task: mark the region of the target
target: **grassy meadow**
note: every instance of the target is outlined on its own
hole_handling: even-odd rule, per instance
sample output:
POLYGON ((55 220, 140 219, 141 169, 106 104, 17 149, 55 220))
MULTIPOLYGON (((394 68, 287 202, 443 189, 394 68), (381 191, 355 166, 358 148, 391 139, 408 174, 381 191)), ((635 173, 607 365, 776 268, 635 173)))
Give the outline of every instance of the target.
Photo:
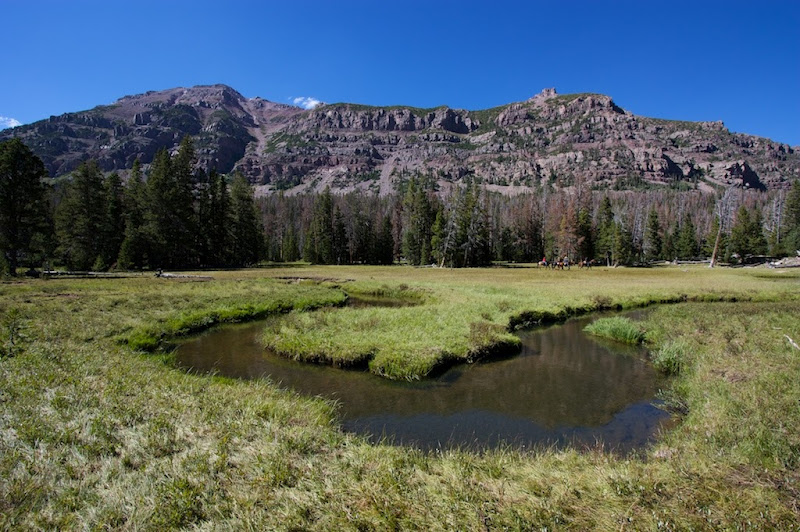
POLYGON ((800 342, 800 270, 682 268, 559 270, 521 268, 447 270, 398 267, 297 267, 210 272, 211 281, 134 275, 111 279, 11 280, 0 284, 0 526, 4 529, 161 529, 178 528, 311 530, 662 529, 796 529, 800 520, 800 354, 786 337, 800 342), (476 454, 457 450, 427 453, 408 448, 374 445, 338 429, 335 404, 280 389, 268 381, 243 381, 184 373, 170 366, 170 341, 218 324, 281 313, 288 316, 264 332, 265 342, 288 357, 345 367, 356 366, 392 379, 420 379, 453 362, 476 360, 517 345, 511 330, 595 310, 689 300, 687 304, 656 305, 642 324, 655 366, 674 376, 664 396, 678 420, 653 447, 626 458, 597 450, 497 450, 476 454), (357 308, 341 307, 347 296, 403 299, 409 306, 357 308))

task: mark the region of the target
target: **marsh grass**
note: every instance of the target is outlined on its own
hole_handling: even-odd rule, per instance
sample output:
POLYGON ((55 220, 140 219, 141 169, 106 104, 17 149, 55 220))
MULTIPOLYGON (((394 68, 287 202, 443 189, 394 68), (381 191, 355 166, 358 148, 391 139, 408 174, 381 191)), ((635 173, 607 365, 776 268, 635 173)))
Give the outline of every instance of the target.
POLYGON ((688 351, 689 349, 688 343, 682 338, 678 338, 662 344, 652 357, 654 367, 666 375, 676 375, 680 373, 683 367, 685 361, 689 355, 688 351))
MULTIPOLYGON (((790 284, 797 276, 783 277, 776 275, 764 277, 745 271, 663 268, 628 270, 605 268, 592 271, 559 272, 532 268, 513 268, 451 270, 398 268, 364 268, 360 270, 333 267, 328 271, 330 279, 343 278, 342 289, 353 295, 396 298, 418 303, 404 308, 340 308, 326 313, 324 317, 304 316, 287 321, 278 331, 268 330, 264 336, 265 345, 291 359, 343 367, 367 367, 374 373, 392 379, 414 380, 438 373, 449 365, 510 354, 517 350, 520 342, 511 331, 565 320, 599 310, 636 308, 658 303, 705 301, 755 300, 790 291, 790 284)), ((632 329, 616 339, 636 343, 644 338, 632 329)), ((295 275, 302 275, 303 271, 294 270, 295 275)))
POLYGON ((599 318, 585 327, 584 331, 590 334, 631 345, 637 345, 642 343, 645 339, 645 332, 640 326, 628 317, 612 316, 614 317, 599 318))
MULTIPOLYGON (((262 277, 285 275, 280 269, 214 273, 214 282, 188 283, 146 279, 29 281, 0 284, 0 315, 17 308, 19 329, 25 333, 14 356, 0 359, 0 529, 163 529, 167 528, 349 530, 360 529, 511 530, 554 529, 796 529, 800 452, 800 358, 783 337, 800 338, 798 275, 755 277, 746 270, 595 270, 588 276, 524 270, 441 272, 400 268, 308 268, 300 275, 356 280, 338 283, 290 284, 262 277), (657 306, 644 321, 655 349, 683 339, 682 370, 670 383, 670 392, 687 407, 679 423, 641 456, 622 457, 595 449, 500 449, 476 454, 463 450, 431 452, 368 443, 338 430, 335 404, 282 390, 267 381, 243 381, 188 374, 164 365, 158 357, 134 352, 117 338, 148 327, 169 334, 182 328, 165 325, 177 316, 276 302, 322 301, 362 281, 366 285, 405 285, 425 292, 425 303, 416 307, 372 309, 373 337, 435 320, 424 334, 451 327, 458 333, 423 339, 408 334, 408 350, 431 348, 439 340, 470 337, 479 322, 477 334, 508 326, 507 318, 532 309, 556 314, 560 309, 589 307, 597 294, 624 305, 660 298, 734 298, 751 302, 657 306)), ((338 308, 319 320, 320 327, 339 326, 338 308)), ((314 313, 291 313, 304 324, 314 313)))

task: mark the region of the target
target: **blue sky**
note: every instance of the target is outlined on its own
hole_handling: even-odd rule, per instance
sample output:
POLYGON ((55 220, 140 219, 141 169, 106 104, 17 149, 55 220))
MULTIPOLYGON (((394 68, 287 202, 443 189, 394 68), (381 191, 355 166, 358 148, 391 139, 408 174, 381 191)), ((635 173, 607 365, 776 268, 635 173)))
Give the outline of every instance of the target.
POLYGON ((800 0, 723 1, 444 1, 244 1, 0 0, 0 70, 0 127, 12 120, 24 123, 112 102, 121 96, 174 87, 225 82, 246 96, 292 104, 297 97, 333 102, 430 107, 444 104, 459 108, 482 109, 529 98, 545 87, 555 87, 559 93, 590 92, 608 94, 621 106, 639 115, 686 120, 723 120, 729 129, 767 137, 796 146, 800 144, 800 0))

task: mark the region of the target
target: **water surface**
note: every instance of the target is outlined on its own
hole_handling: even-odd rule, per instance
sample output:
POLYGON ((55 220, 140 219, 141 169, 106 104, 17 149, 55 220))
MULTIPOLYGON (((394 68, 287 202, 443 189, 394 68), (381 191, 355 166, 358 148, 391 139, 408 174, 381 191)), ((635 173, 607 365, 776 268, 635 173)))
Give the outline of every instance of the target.
POLYGON ((476 449, 506 445, 526 447, 541 445, 591 447, 599 446, 624 452, 646 445, 669 416, 654 404, 655 394, 665 383, 646 360, 642 350, 599 340, 584 334, 581 329, 594 318, 582 318, 559 325, 520 333, 523 344, 520 354, 488 363, 456 366, 435 379, 411 383, 390 381, 365 372, 318 366, 291 361, 265 351, 260 340, 266 322, 217 328, 183 344, 176 351, 180 367, 238 378, 251 379, 268 377, 274 382, 304 394, 337 400, 343 429, 366 435, 373 441, 382 439, 426 449, 456 447, 476 449))

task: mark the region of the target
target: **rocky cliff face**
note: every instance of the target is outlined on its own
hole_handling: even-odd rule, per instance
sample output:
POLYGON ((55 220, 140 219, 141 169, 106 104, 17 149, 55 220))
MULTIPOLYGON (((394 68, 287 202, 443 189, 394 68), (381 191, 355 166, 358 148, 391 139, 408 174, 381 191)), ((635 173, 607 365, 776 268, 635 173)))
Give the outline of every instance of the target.
POLYGON ((349 104, 324 105, 309 111, 256 98, 248 99, 229 87, 216 85, 154 92, 125 97, 111 105, 57 117, 2 132, 0 139, 18 135, 41 158, 53 177, 70 172, 85 158, 96 158, 104 171, 128 169, 137 157, 147 165, 161 146, 173 150, 187 133, 195 139, 200 167, 225 172, 240 171, 264 191, 317 189, 327 186, 340 190, 363 189, 386 193, 402 175, 415 171, 431 175, 444 183, 473 178, 495 189, 514 193, 547 181, 557 186, 569 186, 579 179, 594 186, 637 187, 645 184, 672 185, 684 182, 711 190, 714 185, 735 185, 758 189, 785 187, 800 176, 800 154, 792 147, 754 136, 730 133, 721 122, 684 122, 638 117, 620 108, 608 96, 593 94, 561 95, 549 88, 527 101, 481 111, 469 111, 447 108, 377 107, 349 104))
POLYGON ((258 140, 258 132, 271 130, 285 118, 300 114, 302 110, 291 106, 281 105, 257 98, 248 99, 224 84, 187 89, 179 88, 123 97, 113 104, 82 112, 69 113, 0 133, 0 139, 18 135, 42 159, 53 177, 71 172, 86 158, 95 158, 102 169, 108 171, 129 169, 136 157, 146 164, 151 162, 156 152, 163 147, 174 151, 184 136, 191 135, 194 139, 200 165, 205 168, 215 167, 227 173, 245 156, 247 147, 258 140))

